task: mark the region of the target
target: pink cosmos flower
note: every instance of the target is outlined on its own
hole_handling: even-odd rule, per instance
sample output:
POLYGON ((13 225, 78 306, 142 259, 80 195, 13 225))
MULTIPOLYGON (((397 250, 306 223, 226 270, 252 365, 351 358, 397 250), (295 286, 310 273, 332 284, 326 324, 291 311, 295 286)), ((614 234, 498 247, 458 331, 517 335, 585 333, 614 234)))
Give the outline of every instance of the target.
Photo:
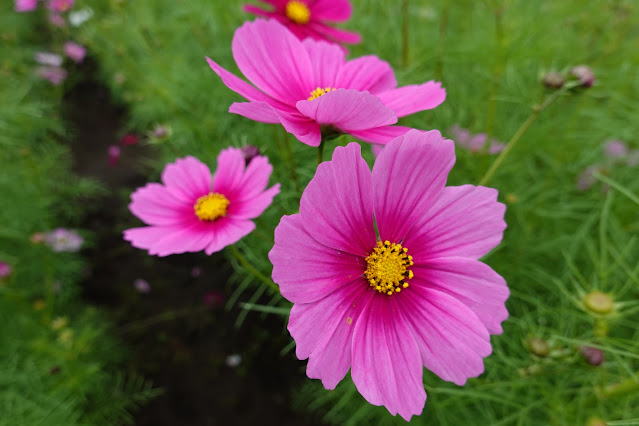
POLYGON ((29 12, 35 10, 37 7, 38 0, 15 0, 14 7, 15 11, 20 12, 29 12))
POLYGON ((483 358, 491 353, 490 334, 502 333, 501 323, 509 316, 504 303, 510 293, 503 278, 478 259, 500 243, 506 225, 503 219, 506 206, 498 202, 496 189, 472 186, 445 187, 447 176, 455 161, 453 141, 443 139, 438 131, 422 132, 414 130, 390 142, 377 158, 371 173, 356 143, 335 149, 332 161, 322 163, 302 195, 299 214, 284 216, 275 231, 275 244, 268 257, 274 265, 272 276, 284 297, 293 302, 288 328, 296 343, 296 353, 299 359, 308 358, 307 376, 321 379, 326 389, 333 389, 349 370, 359 392, 372 404, 385 406, 394 415, 398 413, 407 420, 423 410, 426 398, 422 379, 423 365, 444 379, 460 385, 483 372, 483 358))
POLYGON ((227 148, 218 155, 218 169, 212 178, 208 167, 194 157, 183 158, 166 166, 162 174, 163 184, 151 183, 135 191, 131 196, 130 211, 149 226, 124 230, 124 239, 131 242, 134 247, 148 250, 151 255, 165 256, 178 253, 204 251, 209 255, 239 240, 251 232, 256 225, 250 220, 257 217, 271 204, 273 197, 281 191, 279 183, 266 190, 272 167, 265 156, 255 157, 247 167, 242 152, 239 148, 227 148))
POLYGON ((121 150, 119 146, 115 145, 110 145, 108 148, 108 162, 111 167, 115 167, 118 163, 121 155, 121 150))
POLYGON ((399 126, 392 126, 398 118, 420 111, 434 108, 444 101, 446 93, 439 83, 432 81, 419 85, 412 85, 398 88, 394 73, 388 63, 374 56, 368 56, 346 61, 342 49, 338 46, 310 39, 300 41, 281 24, 273 20, 248 22, 236 31, 232 45, 233 55, 240 70, 255 87, 229 72, 207 57, 209 65, 229 88, 244 97, 248 102, 232 104, 229 111, 259 122, 282 124, 286 130, 302 142, 311 146, 319 146, 323 136, 348 133, 364 141, 385 144, 393 138, 407 132, 410 128, 399 126))
POLYGON ((65 55, 77 63, 82 63, 86 55, 86 48, 78 43, 72 42, 66 42, 64 45, 64 51, 65 55))
POLYGON ((492 138, 487 147, 487 135, 484 133, 473 134, 468 130, 460 127, 459 125, 455 124, 449 130, 455 141, 458 146, 470 152, 474 152, 487 153, 491 155, 494 155, 499 153, 505 149, 506 144, 492 138))
POLYGON ((349 0, 260 0, 274 7, 272 12, 252 5, 244 5, 244 11, 269 18, 274 18, 283 24, 301 40, 309 37, 316 40, 324 40, 330 42, 356 44, 361 42, 360 34, 335 28, 326 24, 326 22, 341 22, 346 21, 351 17, 352 9, 349 0))

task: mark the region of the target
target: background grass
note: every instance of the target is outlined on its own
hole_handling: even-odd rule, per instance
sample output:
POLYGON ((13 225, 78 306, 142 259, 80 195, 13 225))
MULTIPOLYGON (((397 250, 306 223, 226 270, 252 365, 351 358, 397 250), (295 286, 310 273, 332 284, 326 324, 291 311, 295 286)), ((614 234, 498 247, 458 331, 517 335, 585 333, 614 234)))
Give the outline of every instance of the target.
MULTIPOLYGON (((428 396, 425 411, 414 424, 584 424, 596 417, 612 421, 639 419, 639 408, 635 403, 639 383, 638 289, 639 285, 637 234, 639 227, 638 204, 617 189, 608 189, 600 183, 583 193, 576 189, 576 178, 588 165, 605 162, 601 148, 608 139, 622 139, 633 149, 639 148, 639 6, 631 0, 540 1, 510 0, 408 1, 408 61, 402 50, 403 19, 401 5, 382 0, 353 0, 354 14, 347 27, 362 33, 364 43, 351 48, 351 57, 372 53, 392 63, 401 86, 438 78, 447 90, 447 100, 440 108, 401 119, 399 123, 424 129, 438 128, 447 136, 453 123, 507 142, 532 112, 532 107, 550 94, 539 81, 548 69, 565 70, 582 63, 592 67, 598 79, 593 88, 567 92, 538 117, 488 184, 500 190, 500 200, 508 204, 505 241, 484 260, 507 279, 512 295, 507 304, 511 316, 504 326, 504 334, 492 338, 494 352, 486 361, 486 373, 460 388, 425 372, 424 380, 428 396), (617 303, 612 315, 593 316, 583 306, 583 296, 594 289, 610 293, 617 303), (579 353, 582 344, 603 348, 607 360, 599 368, 587 364, 579 353), (551 352, 543 357, 530 352, 528 342, 533 336, 545 340, 551 352), (615 392, 613 385, 626 383, 628 392, 615 392)), ((150 182, 157 180, 164 163, 191 154, 213 166, 218 152, 229 145, 255 144, 276 164, 273 181, 282 182, 282 192, 258 223, 258 230, 237 245, 244 258, 265 277, 271 274, 266 254, 272 245, 272 232, 282 214, 296 212, 299 193, 289 171, 292 157, 302 189, 314 174, 315 151, 273 125, 259 124, 226 112, 230 104, 240 98, 225 87, 203 60, 208 55, 232 72, 238 72, 231 55, 232 32, 248 18, 239 2, 157 0, 153 1, 78 1, 76 8, 92 7, 95 16, 75 31, 100 66, 100 77, 116 99, 130 109, 130 127, 147 133, 160 124, 171 129, 170 136, 154 141, 163 161, 147 167, 150 182)), ((314 413, 329 422, 353 424, 398 422, 384 408, 367 405, 347 377, 335 391, 326 391, 315 380, 296 392, 299 408, 314 413)), ((249 273, 230 252, 229 259, 236 267, 237 292, 229 302, 260 303, 262 308, 250 305, 238 322, 260 319, 258 309, 284 314, 289 304, 249 273)), ((495 158, 457 149, 457 163, 448 184, 478 183, 495 158)), ((636 167, 608 164, 604 173, 630 195, 639 193, 636 167)), ((351 137, 341 137, 336 143, 345 144, 351 137)), ((131 227, 140 223, 131 217, 131 227)))

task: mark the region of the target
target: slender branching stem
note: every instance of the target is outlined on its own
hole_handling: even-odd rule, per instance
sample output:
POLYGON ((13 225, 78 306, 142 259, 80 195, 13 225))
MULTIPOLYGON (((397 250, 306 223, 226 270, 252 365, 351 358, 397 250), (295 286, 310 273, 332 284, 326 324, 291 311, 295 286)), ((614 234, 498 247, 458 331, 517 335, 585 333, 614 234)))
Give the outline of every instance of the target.
POLYGON ((230 250, 231 252, 241 265, 243 267, 252 275, 259 280, 265 284, 273 290, 279 293, 279 289, 277 285, 269 278, 256 269, 240 252, 234 245, 230 245, 230 250))

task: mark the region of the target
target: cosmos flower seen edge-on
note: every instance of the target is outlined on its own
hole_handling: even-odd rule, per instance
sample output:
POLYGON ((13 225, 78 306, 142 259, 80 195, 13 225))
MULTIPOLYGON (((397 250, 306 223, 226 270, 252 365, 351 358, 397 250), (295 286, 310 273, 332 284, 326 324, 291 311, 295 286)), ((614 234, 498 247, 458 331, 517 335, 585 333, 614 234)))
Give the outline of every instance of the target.
POLYGON ((280 191, 279 182, 266 190, 273 167, 265 156, 256 156, 247 166, 241 149, 229 148, 221 151, 217 160, 217 169, 213 177, 207 166, 196 158, 189 156, 167 165, 162 174, 163 184, 150 183, 131 194, 130 211, 149 226, 124 230, 124 238, 135 247, 148 250, 151 255, 165 256, 179 253, 204 251, 210 255, 236 242, 254 230, 256 224, 251 220, 261 215, 280 191))
POLYGON ((339 43, 356 44, 361 41, 360 34, 333 27, 327 24, 333 22, 343 22, 348 20, 352 13, 352 6, 348 0, 317 0, 313 1, 301 0, 262 0, 262 2, 272 5, 273 11, 265 10, 253 5, 244 5, 244 11, 257 15, 275 19, 283 24, 297 37, 302 40, 308 37, 317 40, 339 43))
POLYGON ((208 63, 227 87, 239 94, 249 102, 233 103, 228 111, 253 120, 266 123, 280 123, 301 142, 311 146, 319 146, 323 136, 339 133, 347 133, 363 141, 384 144, 411 129, 394 125, 399 117, 434 108, 444 101, 446 93, 439 82, 430 81, 423 84, 398 87, 393 71, 389 64, 372 55, 346 61, 342 48, 325 42, 308 39, 301 42, 278 21, 258 19, 244 24, 235 33, 232 44, 233 56, 241 72, 252 84, 238 78, 207 57, 208 63))
POLYGON ((500 243, 506 225, 504 221, 505 206, 497 201, 497 191, 491 188, 471 186, 445 187, 447 176, 455 161, 453 141, 443 139, 438 131, 423 132, 411 131, 389 143, 376 159, 372 172, 362 157, 357 143, 335 149, 332 160, 322 163, 301 197, 300 213, 283 217, 275 232, 275 243, 269 254, 273 267, 272 276, 284 297, 294 303, 290 314, 288 328, 296 343, 296 353, 299 359, 308 359, 307 376, 321 379, 326 389, 334 389, 350 369, 354 385, 371 404, 384 406, 394 415, 399 413, 406 420, 422 412, 426 398, 422 379, 424 366, 443 379, 460 385, 484 372, 483 359, 491 353, 490 335, 502 333, 501 323, 509 316, 505 304, 509 291, 504 279, 479 259, 500 243))

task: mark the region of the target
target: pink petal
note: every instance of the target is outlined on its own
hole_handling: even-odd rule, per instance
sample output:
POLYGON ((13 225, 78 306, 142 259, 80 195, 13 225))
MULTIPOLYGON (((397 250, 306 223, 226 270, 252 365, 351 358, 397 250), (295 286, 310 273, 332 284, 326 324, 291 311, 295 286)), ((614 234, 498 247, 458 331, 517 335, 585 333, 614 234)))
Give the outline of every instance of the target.
POLYGON ((186 203, 178 199, 169 192, 163 185, 156 183, 151 183, 143 187, 136 190, 131 196, 132 201, 129 205, 130 211, 137 217, 143 221, 148 225, 175 225, 193 219, 195 215, 193 208, 194 201, 190 203, 186 203))
POLYGON ((265 17, 270 18, 277 16, 277 13, 265 10, 253 5, 248 5, 248 4, 243 6, 243 10, 248 13, 251 13, 256 15, 265 17))
POLYGON ((321 129, 319 124, 298 112, 294 114, 289 114, 278 110, 278 115, 281 123, 287 132, 292 134, 301 142, 313 147, 318 147, 321 142, 321 129))
POLYGON ((237 114, 255 121, 266 123, 280 123, 279 117, 276 111, 266 102, 245 102, 239 103, 235 102, 230 106, 229 111, 231 113, 237 114))
POLYGON ((245 77, 259 88, 274 98, 293 106, 297 100, 307 98, 313 89, 310 79, 312 72, 311 64, 307 53, 299 40, 287 30, 285 26, 274 20, 267 21, 260 19, 253 22, 246 22, 235 33, 232 44, 233 55, 239 68, 245 77))
POLYGON ((206 60, 213 71, 221 78, 223 83, 229 88, 251 102, 260 101, 266 102, 272 105, 281 106, 284 104, 272 98, 240 78, 229 72, 207 57, 206 60))
POLYGON ((278 183, 272 187, 256 196, 253 198, 242 201, 235 201, 229 205, 228 216, 239 219, 252 219, 260 216, 267 207, 272 203, 273 199, 280 191, 280 184, 278 183))
POLYGON ((362 159, 360 144, 351 143, 346 147, 338 147, 334 150, 333 159, 319 165, 315 175, 303 193, 300 204, 300 214, 304 221, 304 228, 320 243, 331 248, 365 257, 376 244, 376 236, 373 221, 373 205, 371 172, 366 162, 362 159))
POLYGON ((398 310, 402 312, 408 326, 417 342, 422 361, 425 366, 444 380, 451 381, 459 385, 465 385, 467 378, 479 376, 484 371, 483 358, 491 353, 489 333, 471 309, 455 298, 437 290, 418 285, 412 285, 397 297, 398 310))
POLYGON ((403 126, 392 125, 390 126, 385 126, 369 129, 349 132, 352 136, 363 141, 383 145, 400 136, 402 136, 406 133, 412 130, 422 131, 403 126))
POLYGON ((211 189, 211 174, 209 168, 203 163, 194 157, 189 156, 178 159, 173 163, 168 164, 165 168, 162 174, 162 179, 169 193, 178 199, 187 203, 194 203, 201 196, 208 194, 211 189))
POLYGON ((383 92, 378 95, 382 102, 388 107, 394 110, 398 117, 403 117, 420 111, 432 109, 441 104, 446 99, 446 93, 445 89, 441 88, 441 83, 432 81, 419 85, 413 85, 401 87, 383 92))
MULTIPOLYGON (((411 131, 387 144, 376 160, 373 170, 375 216, 380 238, 396 243, 402 241, 418 219, 427 212, 440 195, 445 185, 448 174, 455 162, 454 143, 443 138, 437 129, 429 132, 411 131)), ((411 246, 406 245, 410 251, 411 246)))
POLYGON ((239 218, 234 218, 227 216, 206 224, 209 228, 209 232, 211 232, 211 240, 205 249, 205 253, 208 255, 221 250, 227 246, 233 244, 250 233, 255 229, 255 225, 252 221, 239 218))
POLYGON ((332 389, 343 379, 351 366, 351 351, 353 331, 363 308, 367 305, 370 298, 375 296, 366 283, 362 281, 343 287, 320 300, 308 304, 297 303, 292 307, 289 319, 288 329, 296 343, 296 354, 299 359, 309 358, 307 369, 307 374, 309 378, 321 379, 325 388, 332 389))
POLYGON ((393 70, 387 62, 381 60, 375 56, 369 55, 347 61, 340 71, 336 83, 336 88, 355 89, 361 91, 368 91, 374 94, 380 93, 396 87, 397 85, 393 70))
POLYGON ((328 296, 336 290, 345 287, 349 284, 367 286, 362 277, 363 273, 366 269, 365 261, 361 256, 357 256, 322 245, 310 234, 304 228, 304 221, 299 214, 288 216, 283 216, 275 231, 275 243, 269 254, 269 258, 273 265, 272 279, 280 286, 280 291, 285 298, 295 303, 311 303, 328 296))
POLYGON ((313 70, 312 83, 317 87, 323 88, 330 87, 335 87, 339 71, 345 62, 344 56, 344 52, 339 46, 322 41, 317 41, 310 39, 306 39, 302 43, 309 56, 313 70))
POLYGON ((316 0, 310 7, 311 15, 311 19, 316 20, 326 20, 336 22, 346 21, 350 18, 352 11, 352 6, 348 0, 316 0))
POLYGON ((217 168, 213 178, 213 191, 222 194, 226 196, 233 193, 235 189, 240 185, 244 177, 245 161, 242 151, 238 148, 230 147, 223 150, 218 154, 217 161, 217 168))
MULTIPOLYGON (((243 201, 250 200, 259 195, 266 189, 273 167, 269 162, 267 157, 258 155, 253 158, 245 169, 241 177, 234 186, 228 187, 225 193, 234 201, 243 201)), ((233 152, 233 161, 239 163, 237 158, 237 152, 233 152)), ((244 158, 244 154, 240 148, 239 150, 244 158)), ((244 163, 240 163, 243 167, 244 163)))
POLYGON ((471 309, 491 334, 502 334, 501 322, 508 318, 508 312, 505 306, 505 302, 509 295, 509 290, 504 279, 487 265, 477 260, 454 257, 421 261, 417 260, 413 268, 415 276, 411 281, 417 285, 440 291, 453 297, 471 309))
POLYGON ((419 415, 423 410, 426 398, 422 378, 423 368, 417 343, 404 318, 406 316, 396 301, 399 295, 390 297, 376 293, 357 322, 352 340, 352 363, 351 376, 358 390, 370 404, 384 405, 392 415, 400 414, 407 422, 414 415, 419 415))
POLYGON ((329 26, 319 22, 312 22, 312 21, 307 24, 308 29, 322 38, 339 43, 353 44, 357 44, 361 42, 361 37, 359 33, 345 30, 329 26))
POLYGON ((124 232, 124 239, 131 242, 134 247, 148 250, 150 255, 157 255, 161 257, 172 254, 176 254, 188 252, 197 252, 202 250, 210 243, 211 235, 209 232, 203 231, 201 224, 195 219, 192 223, 172 226, 153 226, 129 229, 124 232))
POLYGON ((498 191, 492 188, 465 185, 457 187, 445 187, 440 196, 406 236, 404 244, 409 247, 414 258, 425 259, 453 256, 465 257, 477 259, 485 255, 501 242, 506 224, 504 220, 505 205, 497 201, 498 191))
POLYGON ((397 119, 393 111, 382 104, 379 98, 367 92, 362 92, 355 90, 338 89, 327 93, 311 101, 306 100, 298 101, 296 105, 299 111, 319 124, 332 125, 347 133, 352 130, 363 130, 396 123, 397 119))

